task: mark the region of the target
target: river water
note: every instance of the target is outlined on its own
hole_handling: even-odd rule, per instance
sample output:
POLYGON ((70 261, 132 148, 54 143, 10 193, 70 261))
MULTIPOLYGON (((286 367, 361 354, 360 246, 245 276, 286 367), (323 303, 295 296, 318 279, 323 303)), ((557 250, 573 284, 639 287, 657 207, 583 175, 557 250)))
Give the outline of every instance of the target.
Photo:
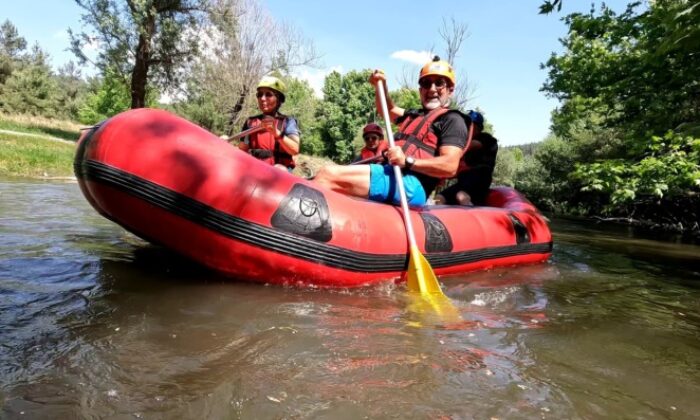
POLYGON ((580 222, 553 220, 555 244, 552 260, 544 264, 475 273, 442 281, 465 321, 452 325, 417 317, 403 288, 391 285, 359 290, 315 290, 248 284, 227 279, 136 238, 100 216, 87 204, 75 183, 0 181, 0 418, 334 418, 472 418, 483 419, 698 418, 700 408, 700 247, 631 234, 627 229, 595 226, 580 222))

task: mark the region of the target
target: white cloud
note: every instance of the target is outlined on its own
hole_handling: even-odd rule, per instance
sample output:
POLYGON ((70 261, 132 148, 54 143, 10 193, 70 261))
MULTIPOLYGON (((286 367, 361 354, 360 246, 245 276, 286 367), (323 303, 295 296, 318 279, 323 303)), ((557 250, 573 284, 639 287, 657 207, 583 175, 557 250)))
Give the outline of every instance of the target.
POLYGON ((313 89, 317 97, 322 98, 323 96, 322 90, 326 76, 332 72, 336 71, 342 74, 343 72, 343 67, 340 65, 325 69, 314 69, 304 68, 295 72, 294 76, 299 79, 306 80, 313 89))
POLYGON ((52 39, 66 40, 69 38, 67 30, 60 30, 56 32, 52 35, 52 39))
POLYGON ((392 53, 390 56, 392 58, 409 62, 415 64, 419 65, 423 65, 432 59, 434 53, 427 51, 401 50, 392 53))

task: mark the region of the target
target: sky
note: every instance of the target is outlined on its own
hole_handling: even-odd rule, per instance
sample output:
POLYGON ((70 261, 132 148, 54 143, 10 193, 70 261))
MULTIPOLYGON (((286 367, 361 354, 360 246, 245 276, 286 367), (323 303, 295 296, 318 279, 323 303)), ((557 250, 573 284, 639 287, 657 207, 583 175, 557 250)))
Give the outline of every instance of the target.
MULTIPOLYGON (((311 0, 260 0, 276 20, 292 25, 313 41, 317 50, 322 56, 318 65, 313 68, 296 69, 296 75, 306 79, 319 91, 325 75, 334 70, 342 72, 381 68, 387 73, 389 89, 398 88, 404 71, 417 74, 424 59, 432 54, 444 54, 444 42, 438 33, 444 21, 452 19, 467 26, 468 34, 454 63, 459 82, 468 83, 471 94, 467 108, 482 110, 487 121, 493 125, 495 134, 502 146, 531 143, 543 140, 549 132, 551 111, 557 107, 557 101, 546 97, 540 90, 547 77, 547 72, 539 67, 554 53, 562 51, 559 39, 566 36, 566 25, 560 20, 568 13, 590 11, 590 0, 565 0, 561 12, 548 15, 538 15, 540 0, 470 0, 394 1, 359 0, 345 1, 311 0)), ((81 10, 73 0, 0 0, 0 22, 9 19, 30 45, 36 42, 50 54, 52 65, 56 69, 74 57, 67 49, 69 45, 67 29, 81 30, 81 10)), ((620 13, 627 4, 626 0, 607 0, 605 4, 620 13)), ((95 70, 85 69, 87 75, 95 70)))

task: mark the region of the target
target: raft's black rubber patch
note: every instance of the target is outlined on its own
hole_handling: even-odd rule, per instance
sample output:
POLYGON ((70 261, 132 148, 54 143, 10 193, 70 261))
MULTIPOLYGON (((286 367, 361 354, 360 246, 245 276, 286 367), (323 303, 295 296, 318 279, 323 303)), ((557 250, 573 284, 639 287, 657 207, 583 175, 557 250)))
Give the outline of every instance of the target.
POLYGON ((302 184, 296 184, 282 202, 271 218, 271 225, 275 228, 287 232, 299 235, 323 242, 328 242, 332 237, 332 226, 328 206, 322 192, 302 184))
POLYGON ((529 232, 526 226, 513 214, 509 212, 509 217, 513 225, 515 231, 516 237, 516 244, 530 243, 531 240, 529 232))
POLYGON ((440 219, 433 215, 428 213, 420 213, 425 229, 425 249, 427 253, 436 252, 451 252, 453 248, 453 244, 449 232, 440 219))

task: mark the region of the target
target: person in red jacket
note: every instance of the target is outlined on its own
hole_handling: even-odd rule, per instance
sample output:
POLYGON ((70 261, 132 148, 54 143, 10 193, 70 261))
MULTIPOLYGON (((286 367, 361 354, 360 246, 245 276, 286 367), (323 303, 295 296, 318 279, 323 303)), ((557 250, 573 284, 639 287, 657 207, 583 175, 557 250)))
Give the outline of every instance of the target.
POLYGON ((300 134, 296 120, 279 112, 279 109, 285 100, 286 87, 282 81, 275 77, 267 76, 262 78, 257 87, 256 94, 258 106, 262 113, 247 119, 241 131, 263 126, 264 130, 246 136, 239 144, 239 148, 255 157, 279 168, 291 172, 295 166, 293 156, 299 154, 300 140, 300 134))
POLYGON ((353 162, 358 162, 362 161, 366 163, 372 163, 367 161, 375 156, 379 162, 378 156, 381 156, 384 151, 388 149, 388 144, 384 137, 383 131, 379 125, 375 123, 369 123, 363 129, 363 138, 366 145, 361 149, 360 153, 353 162))

